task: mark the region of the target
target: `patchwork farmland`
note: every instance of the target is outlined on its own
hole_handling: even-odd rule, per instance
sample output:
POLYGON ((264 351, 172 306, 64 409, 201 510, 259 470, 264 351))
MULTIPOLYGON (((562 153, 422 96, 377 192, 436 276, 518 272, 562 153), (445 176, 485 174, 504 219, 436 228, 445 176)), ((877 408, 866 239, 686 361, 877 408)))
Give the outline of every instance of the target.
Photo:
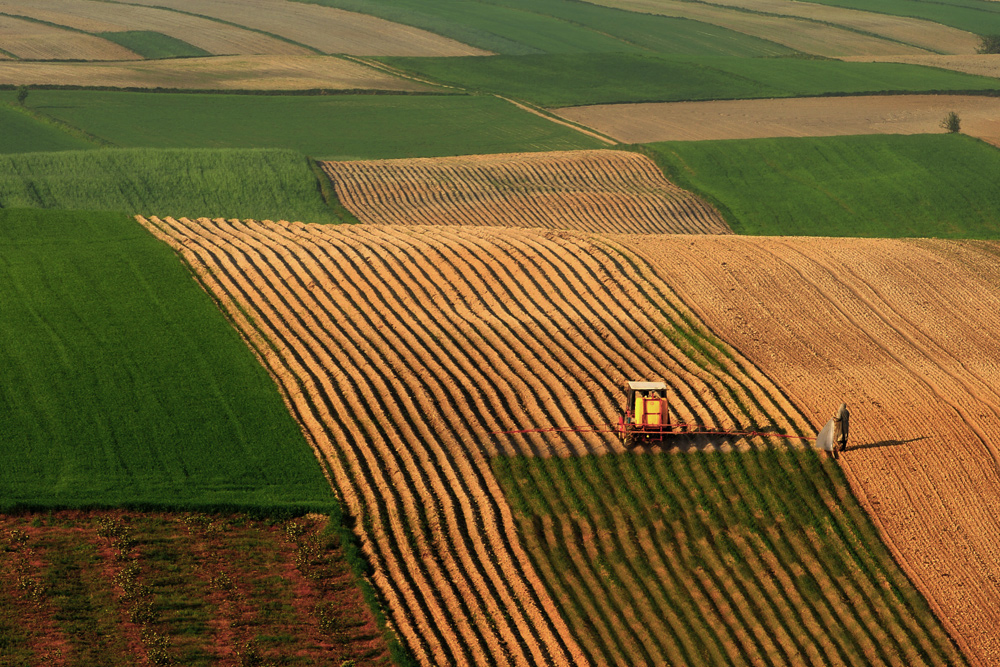
MULTIPOLYGON (((659 270, 621 243, 636 236, 588 237, 567 232, 459 227, 356 226, 336 228, 292 223, 151 219, 142 222, 182 254, 274 375, 351 511, 371 518, 363 539, 395 626, 425 664, 606 662, 632 664, 692 650, 692 645, 661 636, 646 658, 607 647, 633 645, 639 616, 611 624, 599 640, 566 622, 587 623, 576 610, 564 611, 566 586, 582 586, 592 575, 561 582, 534 540, 552 540, 530 532, 526 548, 490 461, 498 455, 571 456, 623 452, 616 437, 580 434, 558 439, 538 435, 498 437, 490 433, 536 425, 568 426, 610 419, 617 411, 616 387, 627 377, 664 377, 671 388, 679 421, 731 429, 742 425, 784 433, 811 433, 811 424, 772 382, 733 350, 698 326, 692 313, 658 277, 659 270)), ((828 602, 814 603, 810 634, 782 658, 758 644, 770 632, 740 597, 724 603, 725 624, 738 640, 709 640, 730 659, 764 654, 775 664, 851 660, 850 654, 871 656, 874 627, 866 614, 847 622, 853 639, 831 639, 832 592, 856 588, 885 614, 892 606, 873 597, 885 576, 906 600, 908 585, 887 556, 858 556, 862 562, 837 566, 820 577, 819 591, 794 569, 782 585, 790 609, 817 594, 828 602), (848 584, 840 570, 865 572, 848 584)), ((894 648, 882 648, 875 662, 945 664, 960 659, 929 612, 916 622, 900 607, 894 648)), ((766 445, 767 438, 691 441, 696 448, 748 451, 766 445)), ((705 637, 713 615, 695 612, 685 632, 705 637)), ((851 528, 839 538, 864 544, 864 522, 853 509, 851 528)), ((620 612, 625 588, 603 602, 600 618, 620 612)), ((821 518, 836 504, 829 488, 819 494, 830 504, 810 505, 821 518)), ((657 597, 634 593, 636 606, 663 604, 657 597)), ((775 609, 775 623, 787 625, 786 613, 775 609)), ((815 545, 781 547, 787 555, 815 545)), ((544 488, 549 473, 533 473, 544 488)), ((591 589, 584 599, 603 599, 591 589)))
POLYGON ((566 151, 554 153, 516 154, 429 159, 353 162, 349 161, 323 162, 323 167, 334 184, 339 200, 362 222, 380 224, 429 225, 468 225, 534 227, 600 232, 677 233, 730 233, 727 225, 710 205, 666 180, 652 161, 636 153, 609 151, 566 151))

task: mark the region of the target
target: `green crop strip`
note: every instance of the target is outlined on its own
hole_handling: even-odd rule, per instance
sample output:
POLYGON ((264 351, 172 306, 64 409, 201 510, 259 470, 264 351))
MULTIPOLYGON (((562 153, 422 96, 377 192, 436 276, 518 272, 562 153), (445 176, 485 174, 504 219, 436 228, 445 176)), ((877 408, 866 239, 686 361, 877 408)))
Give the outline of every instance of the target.
POLYGON ((0 212, 0 275, 6 291, 0 322, 0 415, 5 426, 0 445, 5 464, 0 472, 0 508, 124 506, 138 508, 256 509, 265 513, 328 511, 334 501, 328 484, 295 421, 289 415, 273 382, 229 324, 168 248, 124 214, 11 210, 0 212))
POLYGON ((492 464, 515 514, 521 536, 551 594, 562 604, 568 622, 592 661, 611 663, 639 660, 716 664, 897 664, 914 660, 933 665, 965 663, 924 601, 896 565, 835 464, 814 452, 760 450, 743 453, 631 454, 568 458, 496 457, 492 464), (637 653, 634 640, 643 637, 648 656, 637 653))
POLYGON ((174 37, 157 32, 149 31, 121 31, 119 32, 110 32, 96 33, 97 36, 118 44, 146 58, 153 59, 184 57, 211 56, 209 52, 174 37))
POLYGON ((1000 194, 994 186, 992 174, 1000 173, 1000 150, 965 135, 872 135, 840 137, 767 139, 656 143, 641 149, 653 157, 671 180, 715 203, 734 231, 740 234, 887 238, 916 237, 1000 239, 1000 194))

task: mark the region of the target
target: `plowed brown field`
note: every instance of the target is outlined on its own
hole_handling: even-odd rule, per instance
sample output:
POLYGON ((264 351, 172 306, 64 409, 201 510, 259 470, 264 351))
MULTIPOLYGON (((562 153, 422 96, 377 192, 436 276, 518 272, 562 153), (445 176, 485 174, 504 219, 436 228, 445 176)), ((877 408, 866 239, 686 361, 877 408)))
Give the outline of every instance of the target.
POLYGON ((280 0, 129 0, 129 4, 160 7, 220 20, 282 37, 314 48, 329 54, 417 56, 453 56, 486 55, 488 52, 424 30, 359 13, 318 5, 280 0))
POLYGON ((34 84, 213 90, 305 90, 310 89, 428 91, 429 87, 414 81, 392 76, 375 69, 332 56, 307 55, 303 56, 217 56, 209 58, 180 58, 121 63, 67 63, 11 62, 0 65, 0 83, 12 85, 34 84))
POLYGON ((29 17, 55 24, 67 26, 88 32, 113 32, 139 30, 160 32, 191 44, 213 54, 246 54, 305 55, 311 53, 308 49, 260 33, 212 20, 162 9, 89 0, 0 0, 0 13, 29 17))
POLYGON ((1000 665, 1000 346, 1000 243, 918 240, 804 239, 721 237, 635 239, 622 236, 620 243, 634 248, 709 327, 777 381, 816 425, 825 422, 843 399, 852 408, 852 448, 840 459, 854 490, 882 530, 887 543, 975 665, 1000 665))
POLYGON ((140 60, 141 56, 117 44, 94 36, 62 29, 42 23, 0 15, 0 49, 10 53, 19 58, 39 60, 140 60))
POLYGON ((991 97, 952 95, 895 95, 888 96, 832 97, 694 102, 625 104, 572 107, 554 110, 561 116, 604 133, 626 143, 640 143, 681 140, 741 139, 771 137, 823 136, 863 134, 916 134, 942 132, 940 122, 949 111, 955 111, 961 116, 963 133, 1000 144, 1000 101, 991 97))
POLYGON ((150 219, 140 221, 183 256, 274 376, 352 514, 362 518, 363 542, 395 626, 424 664, 580 665, 588 663, 520 543, 515 523, 488 461, 495 454, 565 455, 622 450, 610 435, 579 435, 563 439, 490 435, 495 430, 607 422, 617 418, 618 387, 624 379, 662 377, 672 387, 678 419, 725 427, 740 424, 803 432, 811 427, 773 385, 740 356, 694 324, 693 316, 635 253, 570 232, 465 227, 329 226, 247 221, 150 219))
POLYGON ((652 233, 732 233, 727 224, 710 204, 667 181, 651 159, 635 153, 618 151, 569 151, 555 152, 370 161, 323 162, 323 166, 336 187, 338 198, 361 222, 379 224, 474 225, 563 229, 597 232, 652 233))

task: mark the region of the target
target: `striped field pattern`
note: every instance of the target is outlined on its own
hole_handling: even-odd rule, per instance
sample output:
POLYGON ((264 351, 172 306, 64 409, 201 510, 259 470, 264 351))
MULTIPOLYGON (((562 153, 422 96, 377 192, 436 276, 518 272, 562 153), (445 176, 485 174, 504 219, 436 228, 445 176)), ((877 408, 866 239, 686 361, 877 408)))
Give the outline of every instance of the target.
POLYGON ((538 426, 606 422, 617 417, 617 387, 625 378, 663 378, 671 386, 678 418, 718 426, 748 425, 803 433, 811 427, 768 381, 731 350, 699 328, 688 312, 634 255, 570 232, 448 227, 326 226, 297 223, 149 218, 142 223, 181 254, 272 373, 352 515, 361 517, 362 539, 394 626, 424 665, 590 664, 520 541, 516 523, 489 463, 496 454, 577 455, 623 451, 616 438, 601 434, 562 439, 491 435, 492 431, 538 426))
POLYGON ((666 180, 657 166, 647 157, 631 152, 603 150, 572 151, 370 161, 323 162, 323 167, 334 183, 339 200, 363 222, 374 224, 423 225, 472 225, 561 229, 595 232, 731 234, 731 230, 716 210, 706 202, 666 180))

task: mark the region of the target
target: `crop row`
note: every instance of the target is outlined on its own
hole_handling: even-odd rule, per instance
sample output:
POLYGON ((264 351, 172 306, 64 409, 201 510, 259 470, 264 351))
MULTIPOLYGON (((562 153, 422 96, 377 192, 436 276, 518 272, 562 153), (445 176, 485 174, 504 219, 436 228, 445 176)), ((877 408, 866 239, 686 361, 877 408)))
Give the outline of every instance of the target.
POLYGON ((602 456, 550 460, 498 457, 493 463, 513 506, 528 548, 585 649, 595 662, 604 664, 827 665, 930 665, 963 664, 961 656, 933 615, 913 613, 923 602, 880 541, 877 532, 849 491, 837 465, 810 452, 758 450, 747 452, 602 456))
POLYGON ((569 151, 565 152, 382 161, 324 162, 323 166, 336 187, 338 197, 362 222, 384 224, 472 225, 566 229, 595 232, 642 233, 729 233, 730 229, 711 205, 666 180, 652 160, 636 153, 616 151, 569 151))
POLYGON ((851 486, 880 529, 892 552, 973 664, 991 665, 1000 660, 1000 604, 1000 473, 996 443, 1000 435, 1000 344, 999 248, 995 242, 958 242, 931 240, 752 238, 704 236, 698 244, 676 243, 667 237, 644 241, 639 251, 685 301, 696 304, 702 320, 776 379, 817 423, 825 421, 842 400, 852 408, 852 443, 841 462, 851 486))
POLYGON ((274 376, 352 514, 361 518, 364 546, 375 567, 375 582, 387 600, 394 624, 424 664, 585 664, 587 660, 519 541, 517 527, 489 464, 495 454, 571 455, 622 450, 616 438, 598 434, 565 438, 495 436, 491 432, 534 426, 564 426, 617 419, 617 386, 625 379, 663 377, 671 387, 678 418, 719 426, 750 425, 784 431, 809 428, 793 408, 727 348, 700 329, 634 257, 566 233, 446 227, 321 226, 292 223, 150 219, 144 224, 179 251, 242 332, 274 376))

